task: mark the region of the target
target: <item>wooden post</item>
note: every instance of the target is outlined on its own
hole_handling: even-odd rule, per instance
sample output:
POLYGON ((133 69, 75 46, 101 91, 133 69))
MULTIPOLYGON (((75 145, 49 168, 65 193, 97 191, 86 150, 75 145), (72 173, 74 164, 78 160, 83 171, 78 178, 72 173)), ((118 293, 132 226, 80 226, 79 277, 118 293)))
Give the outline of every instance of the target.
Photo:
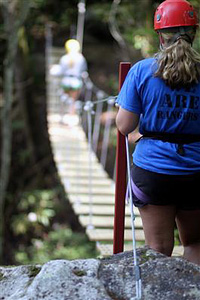
MULTIPOLYGON (((126 184, 126 174, 127 168, 126 151, 125 136, 118 131, 117 134, 117 138, 116 161, 116 175, 115 198, 115 209, 114 226, 114 230, 113 253, 115 254, 123 251, 124 247, 124 232, 125 210, 125 206, 126 184)), ((131 66, 131 63, 120 63, 119 74, 119 91, 122 86, 128 72, 131 66)))

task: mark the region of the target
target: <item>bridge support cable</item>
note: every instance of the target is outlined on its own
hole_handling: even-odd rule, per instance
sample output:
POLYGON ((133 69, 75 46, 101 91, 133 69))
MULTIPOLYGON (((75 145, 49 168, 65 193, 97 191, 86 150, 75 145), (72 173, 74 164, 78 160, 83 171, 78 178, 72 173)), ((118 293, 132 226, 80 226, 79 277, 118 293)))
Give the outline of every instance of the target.
POLYGON ((92 220, 93 214, 93 193, 92 186, 93 184, 92 179, 93 175, 92 162, 92 120, 93 108, 93 104, 91 101, 87 101, 84 107, 84 111, 85 110, 87 114, 87 118, 88 126, 87 125, 88 131, 88 144, 89 158, 88 156, 89 168, 88 184, 89 190, 89 223, 87 227, 88 231, 89 230, 94 228, 92 220))
MULTIPOLYGON (((79 139, 77 140, 76 149, 77 147, 76 153, 77 165, 80 165, 81 163, 81 143, 79 139)), ((80 116, 82 108, 82 103, 81 105, 80 101, 76 101, 75 105, 75 109, 78 117, 78 121, 77 123, 80 127, 80 116)), ((78 188, 79 187, 81 182, 80 183, 79 168, 76 168, 76 182, 77 186, 78 188)), ((76 198, 75 205, 80 205, 81 203, 80 196, 77 188, 76 192, 75 191, 76 198)))
POLYGON ((85 93, 84 100, 85 102, 90 101, 92 100, 93 86, 93 84, 89 77, 88 77, 85 84, 86 85, 85 89, 85 93))
MULTIPOLYGON (((93 84, 89 77, 90 76, 88 76, 84 83, 84 103, 85 103, 92 101, 93 93, 93 84)), ((82 125, 86 133, 87 131, 88 133, 88 121, 87 112, 84 108, 83 110, 82 119, 82 125)))
MULTIPOLYGON (((97 152, 98 144, 100 132, 100 117, 102 113, 103 106, 103 102, 102 101, 98 101, 97 105, 96 106, 96 110, 94 123, 93 132, 93 150, 96 154, 97 152)), ((97 100, 101 100, 102 98, 103 100, 104 94, 102 91, 98 91, 96 94, 97 100)))
POLYGON ((101 154, 100 161, 104 168, 105 168, 106 164, 107 156, 109 141, 110 133, 111 123, 112 121, 110 117, 108 116, 112 115, 110 114, 113 110, 113 107, 115 102, 115 98, 110 97, 108 100, 107 104, 107 108, 108 118, 107 116, 106 118, 106 122, 105 124, 103 137, 102 148, 101 154))

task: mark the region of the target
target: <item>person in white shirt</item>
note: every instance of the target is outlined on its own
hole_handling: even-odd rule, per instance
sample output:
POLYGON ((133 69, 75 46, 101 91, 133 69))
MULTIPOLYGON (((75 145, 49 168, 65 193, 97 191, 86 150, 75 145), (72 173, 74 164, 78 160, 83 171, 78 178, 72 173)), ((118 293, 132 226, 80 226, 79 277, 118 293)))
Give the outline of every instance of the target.
POLYGON ((87 72, 87 63, 82 53, 80 53, 80 46, 79 42, 75 39, 68 39, 65 44, 66 54, 61 57, 58 65, 54 65, 50 71, 50 74, 56 76, 62 76, 61 82, 61 86, 64 92, 68 95, 72 102, 70 109, 70 114, 75 114, 75 102, 78 98, 80 94, 83 83, 83 77, 87 72))

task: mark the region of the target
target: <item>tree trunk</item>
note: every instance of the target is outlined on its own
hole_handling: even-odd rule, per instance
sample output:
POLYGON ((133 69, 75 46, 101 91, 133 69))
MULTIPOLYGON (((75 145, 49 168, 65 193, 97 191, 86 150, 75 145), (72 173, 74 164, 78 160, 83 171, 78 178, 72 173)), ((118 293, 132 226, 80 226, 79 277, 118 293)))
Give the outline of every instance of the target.
POLYGON ((29 116, 28 116, 26 99, 25 88, 25 78, 23 75, 25 67, 24 66, 24 60, 23 55, 19 49, 18 48, 18 52, 16 56, 15 75, 16 79, 15 84, 16 93, 15 96, 20 113, 24 122, 24 129, 26 138, 27 146, 27 150, 29 151, 31 160, 33 165, 36 164, 36 157, 34 147, 34 142, 32 138, 32 133, 30 127, 29 116))
POLYGON ((6 33, 7 39, 7 50, 6 57, 4 63, 4 80, 3 85, 4 89, 3 94, 4 102, 2 110, 1 123, 2 138, 1 149, 1 158, 0 181, 0 264, 4 263, 3 262, 3 255, 4 233, 4 208, 6 196, 6 192, 8 184, 10 171, 11 157, 12 129, 12 125, 11 114, 13 99, 13 81, 14 73, 15 57, 17 52, 18 40, 18 31, 20 27, 23 23, 28 13, 29 7, 29 1, 25 0, 22 1, 18 0, 7 0, 2 3, 3 8, 4 24, 4 28, 6 33))

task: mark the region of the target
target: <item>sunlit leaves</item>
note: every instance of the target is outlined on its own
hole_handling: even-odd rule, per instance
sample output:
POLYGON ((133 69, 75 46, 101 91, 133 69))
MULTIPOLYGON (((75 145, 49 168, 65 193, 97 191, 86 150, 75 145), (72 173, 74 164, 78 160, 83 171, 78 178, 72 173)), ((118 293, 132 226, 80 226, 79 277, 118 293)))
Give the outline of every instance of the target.
POLYGON ((18 205, 18 211, 19 211, 18 215, 13 217, 12 222, 12 229, 16 235, 20 234, 24 234, 32 230, 36 232, 36 234, 41 234, 43 227, 48 227, 52 218, 55 214, 53 207, 53 199, 54 193, 53 191, 45 190, 39 191, 41 190, 35 190, 30 192, 24 193, 21 198, 18 205))

